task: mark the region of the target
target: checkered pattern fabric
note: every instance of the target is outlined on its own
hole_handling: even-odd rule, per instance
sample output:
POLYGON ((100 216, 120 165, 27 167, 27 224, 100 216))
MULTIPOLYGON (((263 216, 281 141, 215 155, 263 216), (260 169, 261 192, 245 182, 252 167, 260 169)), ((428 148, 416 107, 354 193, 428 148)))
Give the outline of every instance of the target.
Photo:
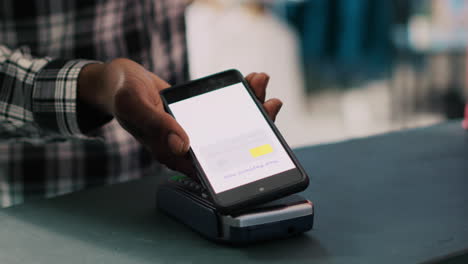
POLYGON ((188 76, 184 13, 186 1, 182 0, 23 0, 3 0, 0 4, 0 207, 6 207, 40 197, 51 197, 93 186, 116 183, 140 177, 159 168, 143 148, 113 120, 97 131, 84 135, 78 127, 76 112, 77 80, 81 68, 89 63, 121 57, 131 58, 170 83, 184 82, 188 76))

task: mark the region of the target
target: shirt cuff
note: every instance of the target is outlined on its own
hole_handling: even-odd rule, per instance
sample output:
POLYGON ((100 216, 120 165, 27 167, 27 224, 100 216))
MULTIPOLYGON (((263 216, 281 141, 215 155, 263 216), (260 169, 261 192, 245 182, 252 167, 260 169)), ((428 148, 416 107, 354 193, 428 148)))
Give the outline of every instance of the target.
POLYGON ((76 109, 77 105, 77 86, 78 76, 82 68, 88 64, 101 62, 89 60, 53 60, 48 63, 38 74, 35 79, 32 97, 32 107, 34 118, 38 125, 43 129, 65 135, 70 135, 83 134, 78 125, 77 113, 76 109))

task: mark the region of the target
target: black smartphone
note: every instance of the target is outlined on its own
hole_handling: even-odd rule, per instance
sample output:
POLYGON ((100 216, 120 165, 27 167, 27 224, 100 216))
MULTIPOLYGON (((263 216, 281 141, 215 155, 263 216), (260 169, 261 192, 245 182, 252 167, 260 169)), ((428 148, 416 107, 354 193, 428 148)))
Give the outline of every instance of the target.
POLYGON ((279 198, 305 189, 309 183, 308 177, 289 147, 240 72, 236 70, 229 70, 163 90, 161 94, 167 112, 173 115, 189 136, 191 147, 189 151, 201 181, 208 191, 216 207, 223 212, 233 211, 279 198))

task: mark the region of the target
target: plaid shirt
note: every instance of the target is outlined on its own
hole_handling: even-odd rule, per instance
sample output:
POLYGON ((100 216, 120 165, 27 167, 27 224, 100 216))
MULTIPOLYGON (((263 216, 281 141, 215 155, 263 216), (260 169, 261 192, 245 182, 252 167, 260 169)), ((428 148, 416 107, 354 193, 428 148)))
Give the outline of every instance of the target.
POLYGON ((187 65, 184 12, 185 0, 66 0, 2 0, 0 6, 0 207, 6 207, 39 197, 50 197, 75 191, 91 186, 109 184, 137 178, 159 167, 142 147, 113 120, 95 133, 84 135, 77 125, 76 101, 77 77, 82 67, 91 62, 108 60, 118 57, 127 57, 139 63, 170 83, 180 82, 187 79, 187 65))

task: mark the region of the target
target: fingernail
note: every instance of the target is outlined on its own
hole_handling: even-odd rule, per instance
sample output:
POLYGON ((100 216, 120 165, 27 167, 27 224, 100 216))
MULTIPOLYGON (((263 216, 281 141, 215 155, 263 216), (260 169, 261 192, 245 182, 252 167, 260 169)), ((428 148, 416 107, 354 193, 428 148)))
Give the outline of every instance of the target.
POLYGON ((245 77, 245 78, 249 80, 250 80, 258 73, 253 72, 249 74, 245 77))
POLYGON ((256 73, 252 79, 252 81, 254 80, 264 82, 265 80, 265 75, 258 73, 256 73))
POLYGON ((174 154, 178 155, 182 154, 186 152, 186 145, 184 141, 176 134, 172 132, 171 132, 168 137, 168 144, 174 154))
POLYGON ((254 79, 258 82, 262 83, 262 85, 267 85, 267 84, 269 80, 269 76, 267 74, 263 73, 258 73, 260 74, 256 74, 253 78, 254 81, 254 79))

